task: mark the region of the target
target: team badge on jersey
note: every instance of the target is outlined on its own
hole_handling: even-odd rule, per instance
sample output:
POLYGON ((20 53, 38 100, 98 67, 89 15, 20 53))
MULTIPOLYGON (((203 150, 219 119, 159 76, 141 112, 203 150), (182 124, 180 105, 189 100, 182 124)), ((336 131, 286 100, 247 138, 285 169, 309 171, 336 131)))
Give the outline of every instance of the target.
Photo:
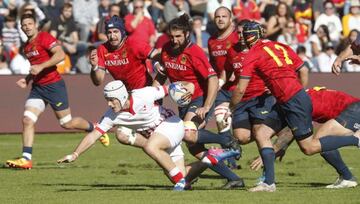
POLYGON ((122 58, 126 58, 127 56, 127 50, 125 50, 127 49, 123 50, 121 54, 122 54, 122 58))
POLYGON ((232 46, 231 41, 227 41, 226 44, 226 49, 227 49, 231 48, 231 44, 232 46))
POLYGON ((187 60, 186 56, 184 55, 181 56, 181 61, 180 62, 181 64, 185 64, 187 60))

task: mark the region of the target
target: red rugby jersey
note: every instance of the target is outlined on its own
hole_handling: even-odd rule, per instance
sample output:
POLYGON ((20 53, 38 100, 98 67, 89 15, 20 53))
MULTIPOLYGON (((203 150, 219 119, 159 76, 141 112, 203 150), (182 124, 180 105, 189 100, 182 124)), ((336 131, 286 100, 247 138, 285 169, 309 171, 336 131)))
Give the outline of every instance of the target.
POLYGON ((150 86, 152 82, 152 78, 150 74, 149 74, 145 65, 145 61, 148 57, 152 50, 152 49, 146 42, 137 41, 127 38, 122 46, 116 50, 111 50, 109 44, 105 43, 101 45, 97 48, 98 59, 98 66, 105 69, 109 71, 109 72, 115 80, 120 80, 124 83, 128 90, 138 89, 146 86, 150 86))
MULTIPOLYGON (((209 52, 210 62, 217 74, 219 78, 221 73, 225 68, 226 73, 227 72, 232 70, 231 66, 230 68, 227 63, 226 63, 228 50, 237 43, 238 43, 239 39, 239 38, 237 33, 235 29, 234 31, 224 38, 220 39, 216 36, 211 36, 208 41, 208 48, 209 52)), ((236 87, 233 87, 233 83, 229 81, 227 81, 222 88, 225 90, 232 90, 236 87)))
POLYGON ((307 90, 312 102, 313 106, 313 110, 312 115, 313 121, 320 122, 318 123, 323 123, 331 119, 334 119, 352 103, 360 101, 360 99, 352 96, 346 93, 340 91, 322 88, 313 88, 307 90))
POLYGON ((251 47, 247 56, 244 61, 243 68, 239 78, 251 78, 255 70, 265 82, 266 85, 280 104, 286 102, 290 99, 303 88, 297 78, 296 69, 302 66, 303 62, 289 46, 268 40, 260 40, 251 47))
MULTIPOLYGON (((231 68, 232 68, 235 75, 234 88, 235 88, 237 83, 238 83, 241 72, 243 68, 243 62, 246 57, 248 53, 248 50, 242 50, 237 46, 233 46, 228 52, 227 59, 227 63, 229 63, 231 68)), ((263 80, 259 77, 257 73, 253 73, 252 77, 251 78, 241 101, 246 101, 255 97, 262 95, 265 91, 265 84, 263 80)))
MULTIPOLYGON (((50 51, 53 47, 58 46, 57 40, 47 32, 39 32, 35 39, 27 42, 24 47, 24 53, 27 58, 30 62, 31 65, 37 65, 45 62, 49 60, 52 56, 51 51, 50 51)), ((43 70, 37 75, 32 75, 34 84, 43 85, 54 83, 61 80, 61 75, 56 71, 57 67, 53 65, 52 67, 48 67, 43 70)))
POLYGON ((167 74, 167 75, 171 82, 182 81, 193 82, 195 89, 192 99, 196 98, 200 96, 206 95, 207 91, 207 81, 209 77, 216 75, 216 73, 210 64, 204 52, 200 47, 195 44, 191 43, 187 46, 181 54, 177 55, 173 55, 171 50, 172 50, 170 43, 166 43, 163 48, 161 55, 161 62, 163 65, 167 74))

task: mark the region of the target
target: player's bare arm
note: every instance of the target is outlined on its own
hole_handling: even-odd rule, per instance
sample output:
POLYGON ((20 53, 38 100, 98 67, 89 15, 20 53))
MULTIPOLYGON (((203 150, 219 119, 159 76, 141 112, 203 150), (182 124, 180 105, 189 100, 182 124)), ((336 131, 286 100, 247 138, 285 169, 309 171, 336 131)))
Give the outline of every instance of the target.
POLYGON ((204 106, 196 110, 196 114, 200 116, 203 120, 205 118, 206 114, 210 109, 214 102, 216 98, 218 89, 218 80, 217 76, 213 75, 208 78, 208 84, 207 97, 204 103, 204 106))
POLYGON ((52 47, 50 51, 52 54, 51 58, 47 61, 43 63, 35 65, 32 65, 30 68, 30 73, 34 75, 36 75, 38 74, 44 69, 55 66, 55 65, 64 60, 65 56, 65 54, 61 47, 62 46, 56 45, 58 46, 52 47))
POLYGON ((233 92, 230 103, 229 108, 232 110, 235 106, 237 104, 241 101, 242 98, 245 93, 247 87, 250 80, 248 79, 240 79, 234 91, 233 92))
POLYGON ((304 66, 302 66, 298 71, 299 76, 300 80, 300 84, 301 83, 303 87, 306 87, 308 83, 309 79, 309 69, 308 69, 304 66))
POLYGON ((337 75, 339 75, 341 71, 342 62, 347 58, 352 55, 353 55, 353 52, 351 48, 351 45, 349 45, 346 49, 342 51, 336 59, 332 66, 332 72, 337 75))
POLYGON ((102 133, 95 129, 84 137, 73 153, 65 156, 57 161, 59 163, 69 163, 75 161, 78 157, 81 154, 91 147, 97 140, 101 137, 102 133))
POLYGON ((98 60, 97 49, 94 49, 90 51, 89 57, 89 61, 91 65, 91 71, 90 73, 91 79, 94 85, 97 86, 101 85, 104 80, 105 76, 105 70, 98 67, 98 60))

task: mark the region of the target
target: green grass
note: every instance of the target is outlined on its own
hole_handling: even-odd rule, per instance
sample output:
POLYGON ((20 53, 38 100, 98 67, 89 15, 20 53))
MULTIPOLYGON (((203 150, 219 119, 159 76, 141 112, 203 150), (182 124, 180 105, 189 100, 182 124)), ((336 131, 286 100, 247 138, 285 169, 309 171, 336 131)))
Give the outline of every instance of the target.
MULTIPOLYGON (((91 149, 80 157, 75 163, 64 165, 57 165, 55 161, 73 150, 84 134, 53 134, 51 135, 37 135, 34 148, 34 168, 28 171, 0 168, 1 183, 0 188, 0 203, 136 203, 237 203, 241 204, 250 203, 309 203, 359 203, 359 188, 335 190, 324 189, 325 185, 333 182, 337 176, 336 172, 325 163, 319 155, 308 157, 302 154, 296 145, 291 146, 282 162, 276 162, 276 171, 277 191, 273 193, 250 193, 244 190, 223 191, 218 189, 225 181, 207 170, 195 185, 193 191, 181 192, 171 192, 172 186, 163 174, 161 169, 139 149, 119 144, 111 136, 111 144, 109 148, 102 147, 99 142, 91 149)), ((243 168, 235 172, 245 179, 247 187, 252 187, 260 173, 251 171, 248 166, 249 161, 258 154, 255 144, 244 146, 243 158, 238 162, 243 168)), ((17 135, 0 135, 0 161, 4 162, 8 159, 21 155, 21 137, 17 135)), ((360 175, 359 149, 354 148, 343 148, 341 152, 345 160, 355 175, 360 175)), ((186 159, 189 163, 195 160, 187 154, 186 159)))

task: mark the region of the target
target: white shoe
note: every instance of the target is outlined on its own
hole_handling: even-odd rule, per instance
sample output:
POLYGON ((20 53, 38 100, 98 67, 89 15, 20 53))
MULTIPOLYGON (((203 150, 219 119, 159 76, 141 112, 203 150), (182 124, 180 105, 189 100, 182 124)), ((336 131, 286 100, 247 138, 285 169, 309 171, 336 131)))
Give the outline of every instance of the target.
POLYGON ((276 191, 276 187, 274 183, 270 185, 269 185, 265 183, 260 183, 260 184, 254 187, 249 189, 248 191, 251 192, 274 192, 276 191))
POLYGON ((338 177, 336 181, 332 184, 331 185, 327 185, 326 188, 331 189, 350 188, 352 188, 357 186, 358 185, 357 181, 355 177, 353 177, 349 180, 344 180, 341 175, 340 177, 338 177))

